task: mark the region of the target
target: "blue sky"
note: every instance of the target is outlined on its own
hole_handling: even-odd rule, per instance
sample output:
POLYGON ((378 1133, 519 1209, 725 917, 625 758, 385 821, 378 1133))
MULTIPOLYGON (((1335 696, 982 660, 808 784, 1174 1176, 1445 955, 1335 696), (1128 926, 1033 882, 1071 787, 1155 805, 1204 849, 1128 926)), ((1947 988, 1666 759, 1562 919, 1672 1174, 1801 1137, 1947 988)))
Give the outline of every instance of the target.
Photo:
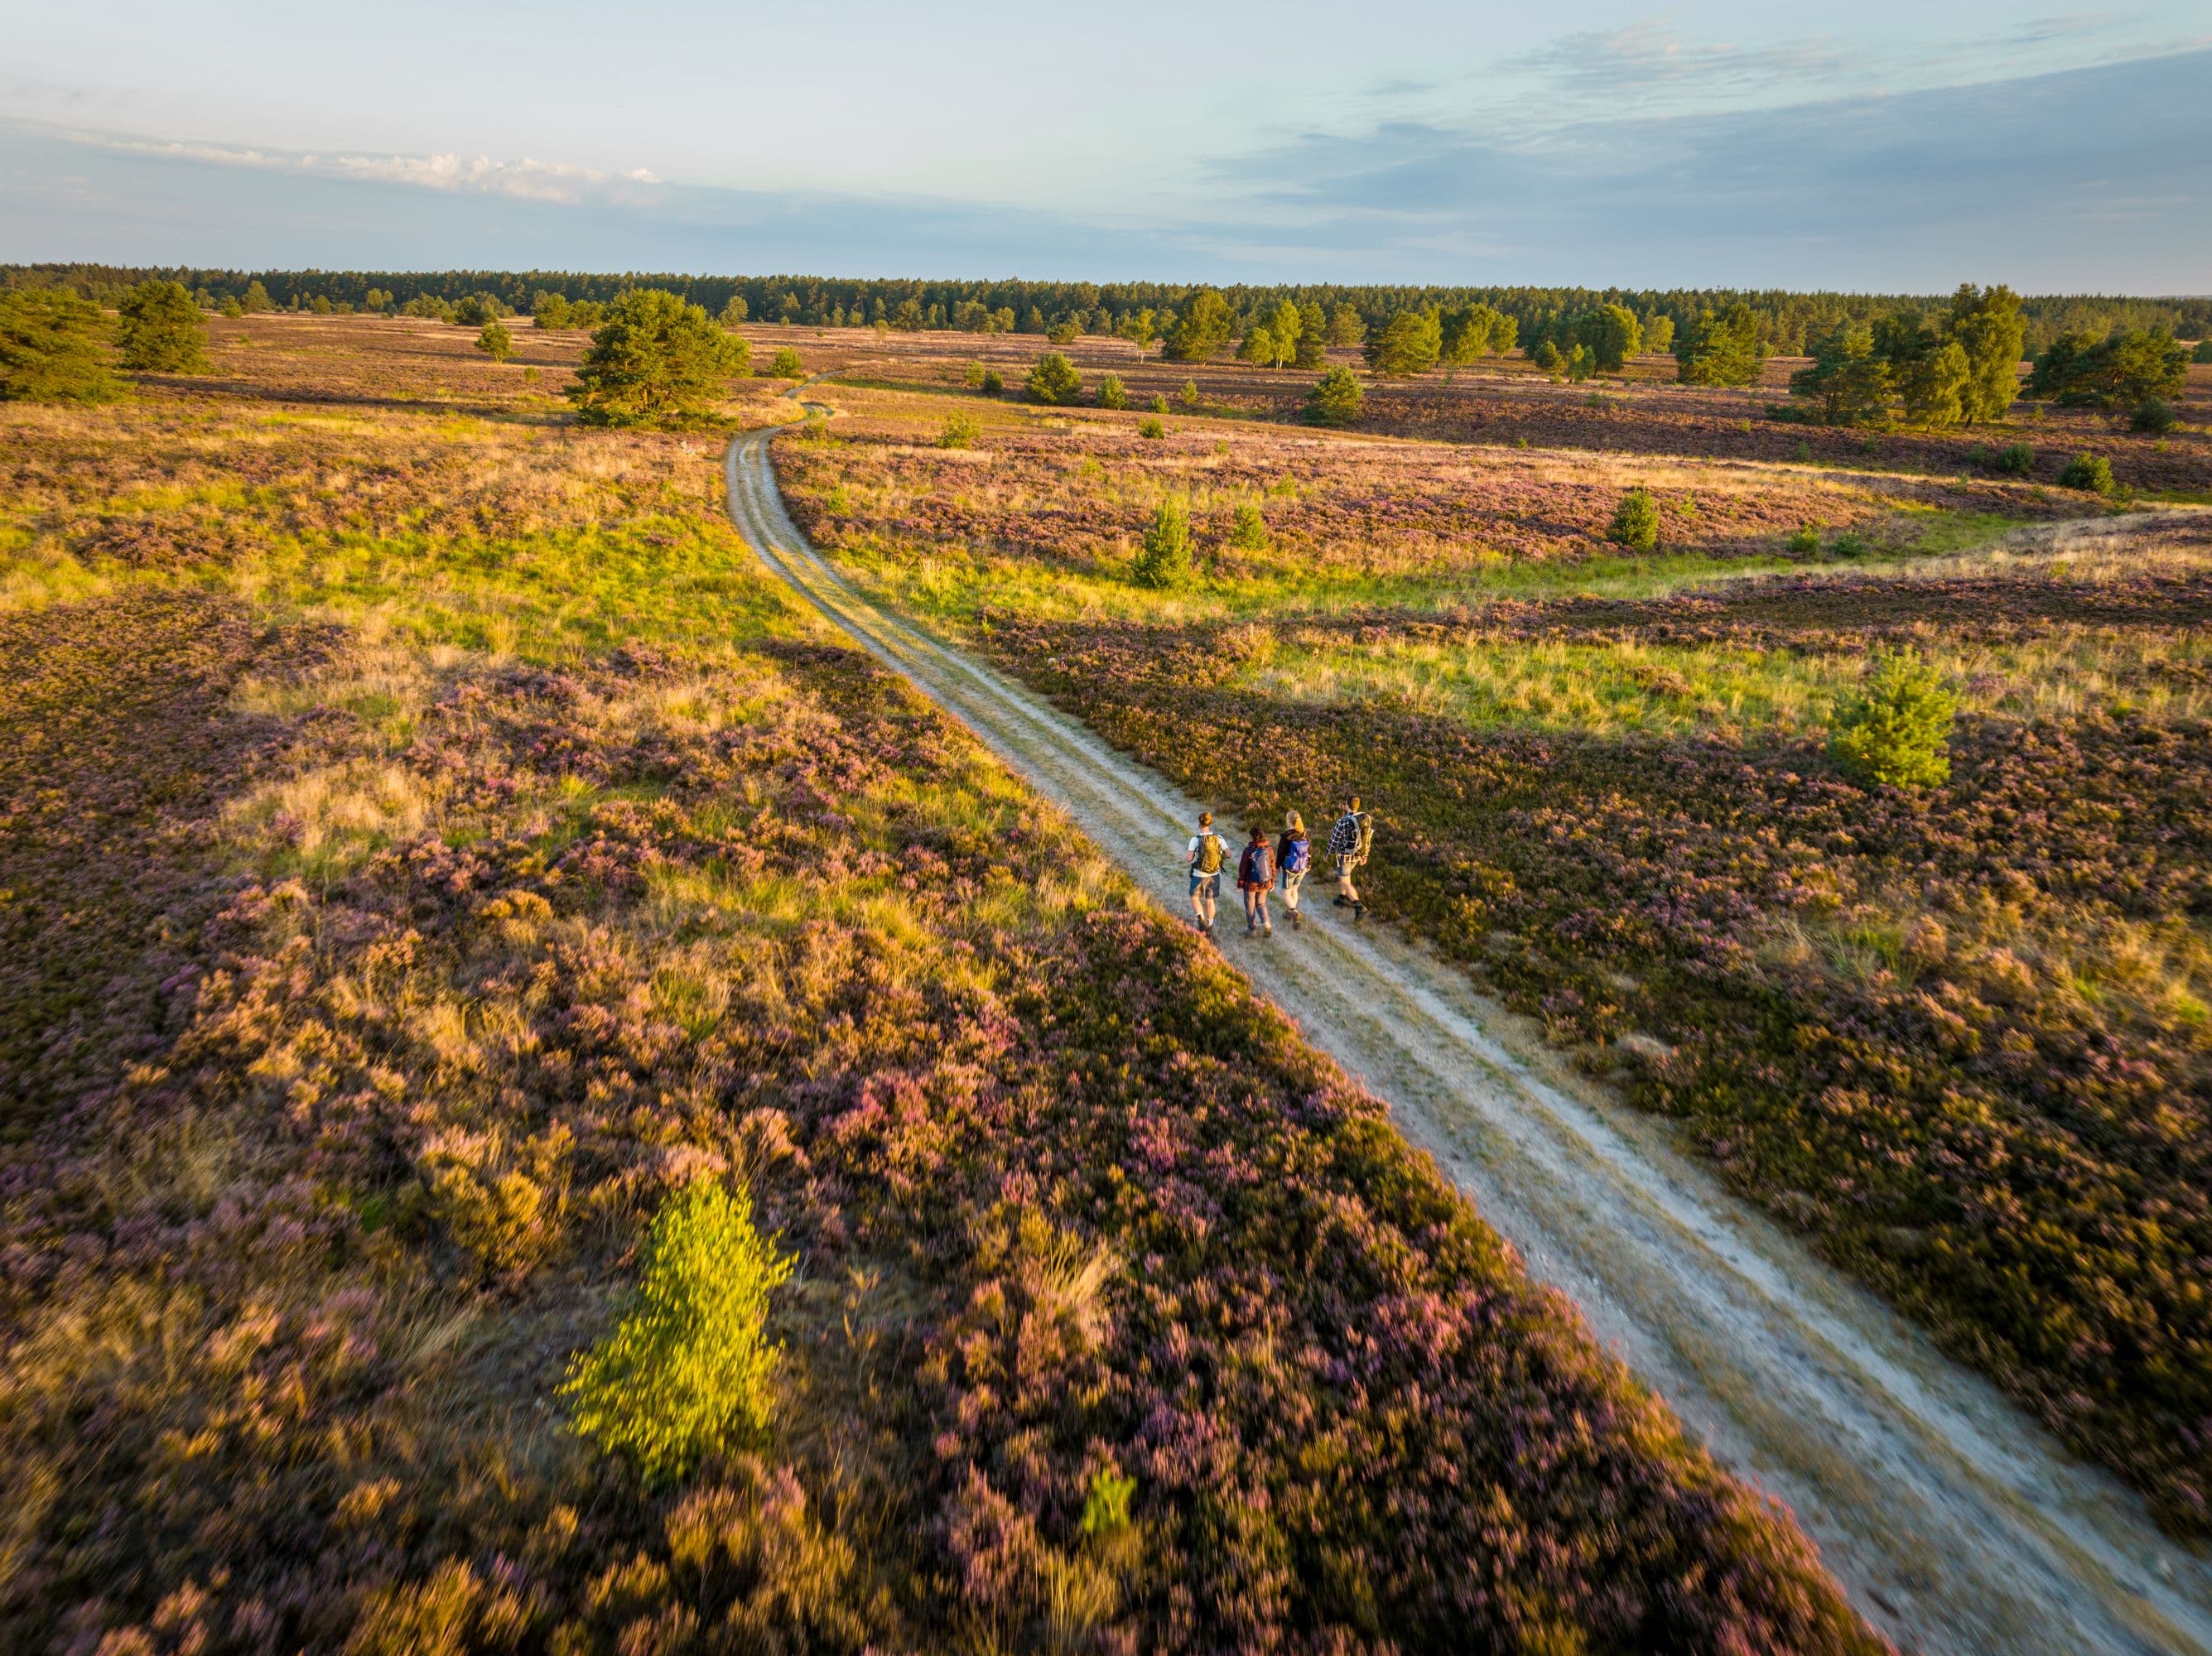
POLYGON ((1119 7, 793 5, 383 3, 341 12, 246 0, 215 10, 118 0, 93 9, 4 0, 10 53, 0 68, 0 258, 346 268, 544 267, 1200 280, 1336 279, 1942 289, 1968 278, 2040 289, 2200 293, 2212 288, 2212 12, 2163 0, 2089 14, 1980 3, 1613 5, 1126 3, 1119 7))

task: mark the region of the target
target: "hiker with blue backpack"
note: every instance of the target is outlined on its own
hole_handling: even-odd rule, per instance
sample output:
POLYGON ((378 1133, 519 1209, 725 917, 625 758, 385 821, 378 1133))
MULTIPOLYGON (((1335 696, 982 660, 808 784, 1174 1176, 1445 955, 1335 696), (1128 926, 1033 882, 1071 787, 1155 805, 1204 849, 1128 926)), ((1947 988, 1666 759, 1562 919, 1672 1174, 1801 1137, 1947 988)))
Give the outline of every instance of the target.
POLYGON ((1297 810, 1291 810, 1285 816, 1285 827, 1275 849, 1275 860, 1286 915, 1293 929, 1302 929, 1303 923, 1298 907, 1302 883, 1312 866, 1312 847, 1297 810))
POLYGON ((1249 936, 1257 931, 1272 937, 1273 930, 1267 904, 1274 883, 1275 864, 1273 852, 1267 842, 1264 828, 1255 826, 1251 831, 1250 840, 1241 854, 1237 882, 1243 898, 1249 936))
POLYGON ((1204 810, 1199 817, 1198 832, 1189 840, 1186 859, 1189 873, 1189 897, 1199 931, 1202 934, 1212 934, 1221 873, 1226 857, 1226 845, 1213 829, 1212 812, 1204 810))

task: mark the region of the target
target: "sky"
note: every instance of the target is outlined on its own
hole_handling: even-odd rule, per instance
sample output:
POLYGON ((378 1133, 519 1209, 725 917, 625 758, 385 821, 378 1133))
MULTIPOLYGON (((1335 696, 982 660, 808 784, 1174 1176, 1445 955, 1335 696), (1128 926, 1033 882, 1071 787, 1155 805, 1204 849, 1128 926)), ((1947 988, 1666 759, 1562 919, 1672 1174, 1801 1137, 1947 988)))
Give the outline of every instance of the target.
POLYGON ((2174 0, 2069 13, 1977 0, 1645 6, 1559 0, 1551 4, 1123 0, 1117 7, 747 3, 383 1, 368 7, 0 0, 0 259, 320 269, 479 268, 1231 282, 1323 281, 1945 290, 1961 281, 2005 281, 2025 291, 2212 292, 2212 8, 2174 0))

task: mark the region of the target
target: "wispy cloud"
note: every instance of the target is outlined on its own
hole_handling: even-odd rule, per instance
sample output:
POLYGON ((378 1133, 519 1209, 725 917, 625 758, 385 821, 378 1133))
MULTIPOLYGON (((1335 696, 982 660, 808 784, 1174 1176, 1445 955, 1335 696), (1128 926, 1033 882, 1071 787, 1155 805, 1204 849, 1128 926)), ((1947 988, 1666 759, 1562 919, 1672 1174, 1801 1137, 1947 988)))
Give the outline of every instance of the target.
POLYGON ((618 173, 532 159, 499 160, 483 155, 289 152, 185 141, 153 140, 95 132, 62 130, 53 133, 69 142, 125 154, 168 158, 240 169, 271 171, 300 177, 346 179, 452 192, 498 195, 522 200, 568 204, 591 200, 641 203, 656 193, 660 181, 643 167, 618 173))

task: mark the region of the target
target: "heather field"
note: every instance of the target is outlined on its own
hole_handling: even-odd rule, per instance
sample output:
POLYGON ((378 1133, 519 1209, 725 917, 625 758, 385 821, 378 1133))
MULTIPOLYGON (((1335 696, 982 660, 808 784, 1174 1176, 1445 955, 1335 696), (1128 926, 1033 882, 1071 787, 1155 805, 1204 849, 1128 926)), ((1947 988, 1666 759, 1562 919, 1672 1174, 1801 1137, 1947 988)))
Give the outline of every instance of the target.
MULTIPOLYGON (((1726 395, 1647 388, 1603 410, 1510 375, 1447 388, 1439 377, 1376 397, 1358 434, 1334 435, 1173 414, 1157 439, 1097 410, 987 410, 966 448, 936 447, 940 424, 972 398, 838 391, 841 420, 779 437, 776 458, 797 518, 870 591, 981 650, 1190 792, 1252 822, 1299 807, 1312 822, 1352 787, 1378 812, 1374 913, 1428 938, 1635 1103, 1670 1118, 1730 1180, 1994 1378, 2073 1447, 2130 1478, 2177 1533, 2212 1529, 2212 955, 2206 798, 2212 798, 2212 523, 2188 511, 2135 516, 2092 497, 1957 464, 1973 434, 1878 440, 1881 455, 1847 455, 1816 428, 1725 428, 1711 411, 1726 395), (1948 782, 1923 793, 1850 780, 1826 753, 1826 732, 1879 648, 1907 645, 1957 696, 1948 782), (1156 591, 1135 581, 1137 543, 1164 500, 1188 507, 1197 566, 1188 585, 1156 591), (1630 556, 1604 537, 1623 491, 1640 484, 1660 508, 1657 550, 1630 556), (1546 412, 1520 430, 1484 401, 1546 412), (1788 460, 1808 431, 1824 463, 1788 460)), ((2160 441, 2054 413, 2045 459, 2094 444, 2141 488, 2201 496, 2212 484, 2201 425, 2160 441)))
MULTIPOLYGON (((951 725, 799 610, 727 525, 714 437, 580 429, 554 399, 579 341, 526 334, 502 366, 432 324, 258 318, 213 327, 213 376, 94 410, 0 408, 0 1647, 62 1653, 820 1650, 1874 1651, 1790 1519, 1719 1471, 1347 1079, 951 725), (612 1326, 653 1215, 703 1178, 741 1179, 796 1271, 769 1302, 781 1356, 763 1429, 657 1482, 574 1432, 557 1389, 570 1357, 612 1326)), ((1927 810, 1856 795, 1749 725, 1583 734, 1411 704, 1384 675, 1328 713, 1267 676, 1304 652, 1348 675, 1398 649, 1730 652, 1833 661, 1899 616, 1891 575, 1575 599, 1544 587, 1455 610, 1441 586, 1587 562, 1611 463, 1559 457, 1501 507, 1504 467, 1424 449, 1372 489, 1352 459, 1235 436, 1223 497, 1261 490, 1317 573, 1221 571, 1182 604, 1090 610, 1159 465, 1212 476, 1217 438, 1004 427, 1023 457, 907 452, 859 420, 784 446, 808 512, 886 582, 939 555, 946 573, 901 587, 1164 766, 1255 810, 1358 774, 1387 798, 1380 897, 1601 1054, 1632 1028, 1674 1048, 1629 1078, 1846 1256, 1895 1263, 1999 1371, 2041 1377, 2061 1361, 2025 1335, 2121 1352, 2134 1412, 2092 1389, 2068 1422, 2093 1447, 2202 1410, 2203 1364, 2124 1313, 2201 1338, 2201 1204, 2202 973, 2193 634, 2136 613, 2200 602, 2196 553, 1911 577, 1985 628, 1955 645, 1995 664, 2073 639, 2082 705, 2028 716, 1986 672, 1954 794, 1927 810), (2131 677, 2093 682, 2108 634, 2136 640, 2131 677), (971 566, 1005 571, 1010 599, 978 614, 971 566), (847 530, 841 488, 904 526, 847 530), (1049 544, 1010 521, 1065 492, 1049 544), (1984 1175, 1996 1150, 2069 1195, 1984 1175), (1816 1066, 1832 1073, 1811 1116, 1782 1101, 1816 1066), (1194 715, 1222 740, 1172 750, 1161 731, 1194 715), (2106 1290, 2086 1291, 2089 1208, 2106 1290)), ((2010 487, 1654 470, 1698 505, 1682 567, 1765 567, 1778 534, 1814 519, 1891 550, 1971 543, 2049 505, 2010 487)), ((2169 1440, 2125 1462, 2181 1513, 2203 1455, 2169 1440)), ((731 416, 766 419, 770 390, 748 382, 731 416)))

